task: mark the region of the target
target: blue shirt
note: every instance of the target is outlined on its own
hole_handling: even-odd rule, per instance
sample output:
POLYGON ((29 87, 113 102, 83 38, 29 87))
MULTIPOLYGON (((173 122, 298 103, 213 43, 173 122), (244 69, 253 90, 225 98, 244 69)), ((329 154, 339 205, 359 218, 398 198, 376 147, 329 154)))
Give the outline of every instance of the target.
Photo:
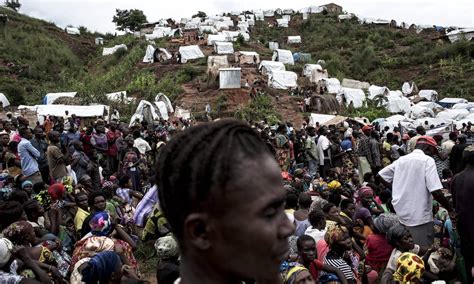
POLYGON ((18 151, 21 161, 21 166, 23 175, 27 177, 39 171, 37 160, 40 156, 40 152, 31 144, 31 142, 24 138, 22 138, 18 145, 18 151))
POLYGON ((341 147, 343 151, 347 151, 348 149, 352 149, 352 141, 350 139, 346 139, 341 142, 341 147))

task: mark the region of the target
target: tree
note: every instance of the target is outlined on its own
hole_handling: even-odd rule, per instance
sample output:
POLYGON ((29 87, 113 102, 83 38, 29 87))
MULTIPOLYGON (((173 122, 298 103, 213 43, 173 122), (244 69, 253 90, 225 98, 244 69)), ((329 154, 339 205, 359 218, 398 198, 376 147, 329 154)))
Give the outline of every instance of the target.
POLYGON ((6 0, 5 2, 5 6, 10 8, 16 11, 18 11, 20 9, 21 5, 19 2, 19 0, 6 0))
POLYGON ((127 10, 116 9, 116 14, 113 18, 113 21, 116 25, 118 30, 122 31, 131 32, 139 31, 141 24, 147 23, 147 19, 142 10, 135 9, 127 10))
POLYGON ((202 18, 206 18, 207 16, 207 14, 206 13, 202 11, 198 11, 198 13, 192 16, 192 18, 196 18, 197 17, 202 18))

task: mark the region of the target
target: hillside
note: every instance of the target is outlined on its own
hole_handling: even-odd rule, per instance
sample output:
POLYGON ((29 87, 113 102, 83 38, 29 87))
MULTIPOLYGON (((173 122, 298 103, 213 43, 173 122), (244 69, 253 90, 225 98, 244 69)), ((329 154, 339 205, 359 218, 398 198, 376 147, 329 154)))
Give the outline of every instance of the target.
MULTIPOLYGON (((117 37, 106 40, 106 47, 125 42, 129 50, 104 57, 100 55, 101 50, 94 45, 94 35, 71 36, 49 23, 0 9, 0 13, 7 13, 11 19, 6 28, 7 39, 0 46, 0 92, 4 92, 14 103, 21 98, 10 93, 22 93, 27 103, 39 103, 41 97, 48 92, 61 91, 78 91, 81 103, 107 102, 103 94, 125 90, 133 97, 151 99, 159 92, 163 92, 178 105, 191 110, 199 118, 203 113, 205 105, 209 103, 213 111, 213 117, 234 116, 254 120, 266 117, 272 120, 282 119, 300 123, 304 117, 297 105, 303 98, 290 96, 287 91, 262 88, 269 95, 252 101, 248 95, 249 89, 231 90, 219 90, 215 82, 210 82, 206 75, 207 63, 204 59, 184 64, 177 64, 173 62, 148 64, 141 63, 147 44, 144 40, 128 36, 117 37)), ((461 41, 453 44, 433 39, 439 37, 438 32, 428 30, 418 34, 414 31, 373 25, 361 25, 355 20, 339 22, 336 15, 311 14, 309 20, 303 21, 301 14, 294 15, 288 28, 275 27, 275 18, 269 18, 252 28, 250 42, 234 42, 234 50, 257 50, 263 60, 270 60, 272 52, 268 47, 268 41, 278 41, 281 48, 287 48, 294 52, 311 53, 311 64, 320 59, 325 60, 330 77, 355 79, 398 90, 405 81, 414 81, 420 89, 436 89, 441 96, 462 97, 474 101, 474 42, 461 41), (288 35, 301 35, 303 44, 288 46, 285 42, 288 35)), ((255 79, 266 80, 252 68, 243 68, 243 78, 251 82, 255 79)), ((176 52, 179 46, 167 39, 156 40, 156 46, 167 48, 171 52, 176 52)), ((359 110, 354 114, 375 117, 384 111, 369 109, 359 110)), ((134 105, 116 105, 126 117, 133 111, 134 105)), ((286 68, 301 74, 304 62, 286 68)), ((205 55, 212 55, 212 49, 203 42, 201 48, 205 55)), ((305 83, 300 77, 299 82, 305 83)))

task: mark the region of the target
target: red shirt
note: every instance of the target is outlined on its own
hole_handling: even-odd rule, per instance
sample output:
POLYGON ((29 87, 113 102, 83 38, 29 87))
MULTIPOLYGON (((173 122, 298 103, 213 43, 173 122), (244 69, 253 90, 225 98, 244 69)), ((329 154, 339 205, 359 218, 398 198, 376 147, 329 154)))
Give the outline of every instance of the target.
POLYGON ((109 147, 108 146, 107 155, 109 156, 116 157, 118 153, 118 149, 115 142, 117 141, 115 140, 121 136, 121 135, 119 131, 117 129, 115 132, 111 131, 108 131, 106 134, 109 147))
POLYGON ((319 273, 323 268, 324 263, 317 259, 315 259, 310 265, 309 269, 310 273, 315 281, 318 281, 319 277, 319 273))
POLYGON ((379 271, 387 264, 391 254, 394 248, 387 242, 385 235, 379 234, 372 234, 367 236, 365 247, 367 252, 366 257, 367 264, 371 266, 374 271, 379 271))

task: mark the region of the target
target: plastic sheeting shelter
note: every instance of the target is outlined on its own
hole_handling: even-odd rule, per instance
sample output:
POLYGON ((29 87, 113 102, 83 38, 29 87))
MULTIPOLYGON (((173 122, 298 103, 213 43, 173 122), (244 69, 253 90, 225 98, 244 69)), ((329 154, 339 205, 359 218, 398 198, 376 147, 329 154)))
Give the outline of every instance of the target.
POLYGON ((277 71, 286 71, 284 63, 272 61, 267 61, 263 60, 265 61, 261 61, 259 68, 260 72, 264 75, 277 71))
POLYGON ((218 32, 218 31, 215 27, 211 26, 200 26, 199 28, 199 32, 202 33, 206 33, 204 32, 214 34, 218 32))
POLYGON ((301 36, 288 36, 287 41, 288 44, 300 44, 301 42, 301 36))
POLYGON ((219 88, 222 89, 240 89, 241 87, 241 68, 222 68, 220 69, 219 70, 219 88))
POLYGON ((208 59, 208 69, 211 68, 216 67, 220 69, 220 68, 224 68, 229 67, 229 64, 227 56, 209 56, 208 59))
POLYGON ((393 94, 389 94, 391 95, 387 96, 388 102, 386 106, 387 110, 392 113, 404 113, 410 108, 411 104, 410 100, 407 98, 403 96, 393 94))
POLYGON ((104 39, 102 37, 99 37, 95 38, 95 44, 98 45, 103 45, 104 43, 104 39))
POLYGON ((153 104, 145 100, 141 100, 135 112, 132 116, 130 122, 129 127, 131 127, 135 122, 137 120, 140 122, 144 121, 143 120, 147 121, 150 125, 153 125, 153 121, 158 120, 160 119, 160 115, 159 113, 153 104))
POLYGON ((343 93, 343 89, 340 82, 337 78, 330 78, 326 79, 323 79, 325 86, 328 91, 329 94, 341 94, 343 93))
POLYGON ((218 54, 233 54, 234 52, 233 44, 230 42, 214 42, 214 52, 218 54))
POLYGON ((108 100, 118 102, 123 102, 127 103, 132 101, 135 99, 133 98, 129 98, 127 97, 127 93, 126 91, 122 91, 120 92, 111 93, 104 95, 106 96, 108 100))
POLYGON ((366 98, 366 96, 363 90, 362 89, 358 89, 350 88, 343 87, 343 94, 345 99, 345 103, 347 107, 351 105, 351 103, 354 108, 359 108, 363 106, 366 98))
POLYGON ((277 89, 281 89, 296 88, 297 86, 297 74, 293 72, 289 71, 274 71, 268 74, 268 85, 273 88, 277 89))
POLYGON ((36 112, 38 118, 48 116, 60 116, 60 117, 64 116, 67 110, 70 115, 74 114, 78 117, 97 117, 101 116, 106 117, 108 107, 104 105, 92 105, 88 106, 78 105, 37 105, 36 112))
POLYGON ((451 42, 455 42, 460 40, 464 38, 465 39, 468 41, 472 40, 474 37, 474 28, 466 28, 464 29, 460 29, 454 30, 446 34, 446 35, 450 41, 451 42))
POLYGON ((66 27, 66 33, 70 34, 71 35, 80 35, 80 30, 78 28, 72 27, 66 27))
POLYGON ((384 87, 373 85, 371 85, 368 89, 369 94, 368 97, 368 98, 372 100, 373 99, 377 96, 381 95, 384 96, 388 96, 390 92, 390 90, 386 87, 384 85, 384 87))
POLYGON ((2 93, 0 93, 0 102, 2 102, 3 106, 3 107, 7 107, 10 106, 10 103, 6 96, 2 93))
POLYGON ((263 13, 264 17, 273 17, 275 13, 275 11, 273 10, 264 10, 263 13))
POLYGON ((241 64, 255 64, 255 65, 260 63, 260 56, 257 52, 249 51, 240 51, 238 55, 237 61, 241 64))
POLYGON ((128 50, 127 46, 125 44, 121 44, 119 45, 114 45, 116 46, 109 48, 105 48, 104 46, 102 54, 104 56, 115 54, 114 53, 121 49, 128 50))
POLYGON ((464 109, 447 109, 437 114, 436 117, 439 118, 455 120, 459 120, 463 119, 469 115, 470 113, 468 110, 464 109))
POLYGON ((199 46, 195 45, 190 45, 192 46, 183 46, 179 47, 179 53, 181 57, 181 63, 186 63, 187 61, 200 58, 204 58, 205 57, 201 50, 200 50, 199 46))
POLYGON ((274 50, 272 60, 273 61, 280 62, 284 64, 294 65, 294 60, 291 51, 287 50, 279 49, 274 50))
POLYGON ((461 103, 465 103, 469 102, 465 99, 461 98, 445 98, 440 101, 437 103, 446 108, 449 108, 456 104, 461 103))
POLYGON ((402 86, 402 93, 405 95, 412 95, 410 94, 414 93, 418 92, 418 88, 414 82, 413 81, 411 85, 409 82, 404 82, 404 84, 402 86))
POLYGON ((152 45, 148 45, 146 50, 145 55, 143 59, 143 63, 153 63, 154 61, 154 55, 155 49, 152 45))
POLYGON ((317 83, 322 80, 328 78, 328 74, 327 70, 323 69, 313 69, 311 72, 310 78, 310 82, 313 83, 317 83))
POLYGON ((277 19, 277 25, 278 27, 282 27, 287 28, 289 25, 289 21, 286 19, 277 19))
POLYGON ((344 78, 341 83, 343 87, 357 89, 369 89, 370 85, 368 82, 364 82, 356 80, 344 78))
POLYGON ((43 104, 45 105, 49 105, 53 103, 56 100, 61 97, 75 97, 77 93, 78 92, 64 92, 60 93, 47 93, 43 99, 43 104))
POLYGON ((159 93, 155 98, 155 103, 160 101, 165 103, 167 111, 171 113, 175 112, 171 102, 168 97, 164 94, 163 93, 159 93))
POLYGON ((216 35, 208 35, 207 40, 207 45, 210 46, 214 45, 215 42, 223 42, 228 41, 227 36, 224 34, 218 34, 216 35))
POLYGON ((419 97, 424 98, 429 101, 437 101, 438 99, 438 93, 434 90, 420 90, 418 94, 419 97))
POLYGON ((310 77, 313 70, 316 70, 323 71, 323 69, 321 65, 317 64, 305 64, 303 68, 303 76, 306 77, 310 77))
POLYGON ((411 119, 418 119, 426 117, 433 117, 435 116, 434 112, 431 108, 421 105, 417 105, 419 104, 412 106, 409 108, 408 115, 411 119))

